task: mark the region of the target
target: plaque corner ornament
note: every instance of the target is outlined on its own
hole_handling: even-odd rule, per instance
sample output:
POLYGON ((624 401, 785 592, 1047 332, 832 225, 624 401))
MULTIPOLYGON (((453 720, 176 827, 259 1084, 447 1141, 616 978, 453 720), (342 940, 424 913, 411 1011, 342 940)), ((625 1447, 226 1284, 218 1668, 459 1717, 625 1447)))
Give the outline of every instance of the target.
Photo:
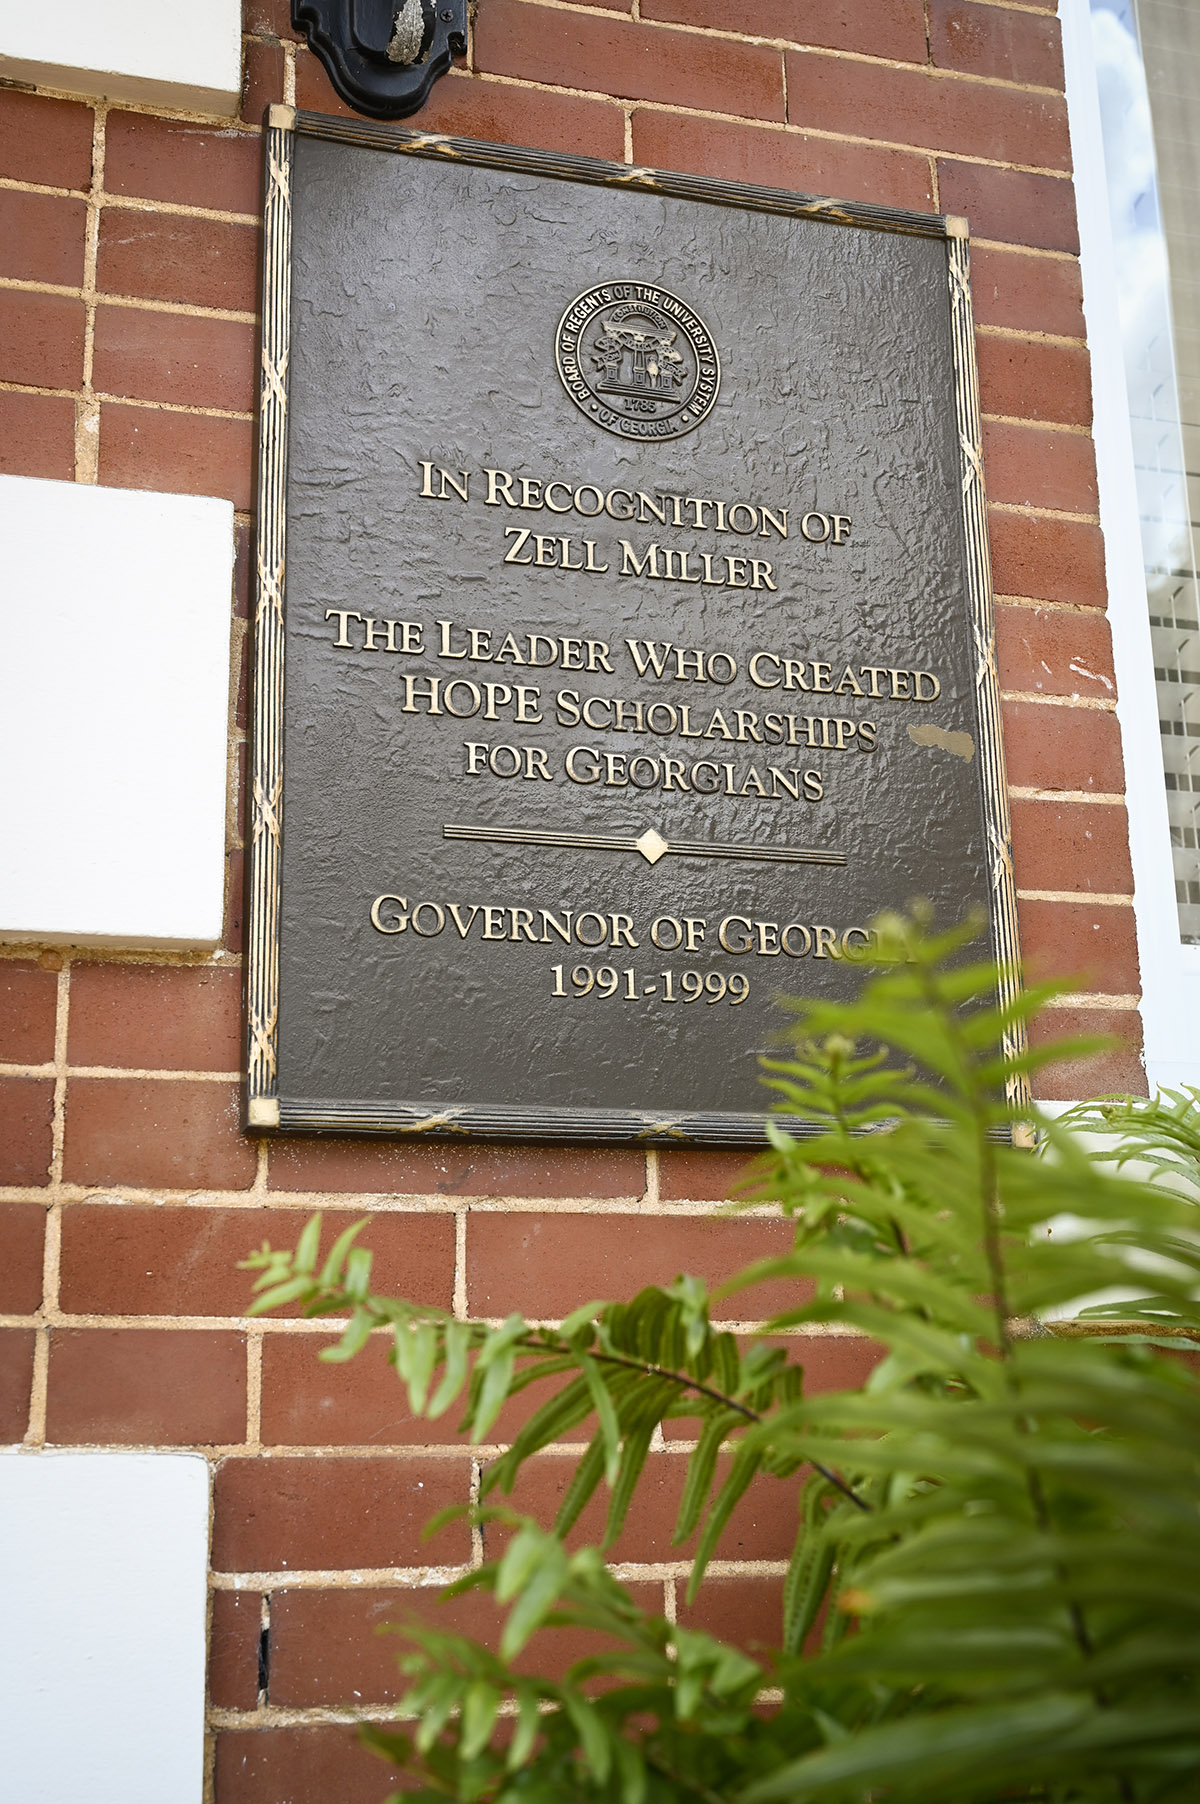
POLYGON ((467 54, 467 0, 291 0, 292 29, 305 34, 309 46, 323 64, 338 95, 356 111, 374 119, 395 120, 410 116, 424 105, 436 80, 448 71, 454 56, 467 54))
POLYGON ((577 407, 597 426, 622 437, 646 441, 677 439, 699 426, 715 405, 721 378, 720 358, 712 333, 696 311, 685 301, 655 283, 620 281, 596 285, 577 295, 563 311, 555 336, 555 363, 564 388, 577 407))

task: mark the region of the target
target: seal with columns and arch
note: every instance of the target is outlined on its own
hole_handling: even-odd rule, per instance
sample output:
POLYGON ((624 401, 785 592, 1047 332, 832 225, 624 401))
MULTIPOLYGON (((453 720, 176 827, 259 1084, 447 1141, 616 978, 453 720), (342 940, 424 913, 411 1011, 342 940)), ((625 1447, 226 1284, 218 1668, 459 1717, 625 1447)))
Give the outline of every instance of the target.
POLYGON ((654 284, 611 282, 585 290, 570 303, 559 322, 555 348, 557 368, 568 395, 595 424, 623 437, 647 440, 675 439, 696 428, 707 416, 715 403, 720 383, 720 360, 713 337, 694 309, 677 296, 654 284))

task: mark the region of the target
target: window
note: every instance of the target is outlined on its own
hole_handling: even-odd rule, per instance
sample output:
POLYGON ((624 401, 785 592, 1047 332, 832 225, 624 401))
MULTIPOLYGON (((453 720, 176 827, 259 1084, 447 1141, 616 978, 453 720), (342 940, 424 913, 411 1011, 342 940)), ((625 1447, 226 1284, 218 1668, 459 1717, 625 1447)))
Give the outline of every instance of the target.
POLYGON ((1200 10, 1192 0, 1061 0, 1087 320, 1093 360, 1095 432, 1130 819, 1148 1073, 1153 1083, 1200 1083, 1200 528, 1200 163, 1200 10))

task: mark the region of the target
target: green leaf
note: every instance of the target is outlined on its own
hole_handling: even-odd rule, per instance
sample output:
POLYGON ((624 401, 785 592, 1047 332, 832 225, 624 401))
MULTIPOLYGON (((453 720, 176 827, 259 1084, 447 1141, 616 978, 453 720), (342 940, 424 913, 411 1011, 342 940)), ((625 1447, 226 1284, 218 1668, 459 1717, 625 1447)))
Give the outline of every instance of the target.
POLYGON ((368 1310, 361 1308, 356 1309, 350 1321, 336 1345, 322 1349, 318 1357, 326 1363, 339 1363, 347 1361, 356 1355, 366 1343, 377 1322, 368 1310))
POLYGON ((539 1560, 523 1581, 522 1588, 507 1618, 501 1639, 500 1650, 502 1659, 511 1660, 523 1649, 532 1634, 542 1625, 557 1601, 568 1574, 567 1556, 560 1542, 552 1537, 544 1537, 539 1560))
POLYGON ((719 1453, 731 1429, 744 1424, 746 1418, 740 1410, 718 1408, 707 1420, 688 1463, 687 1475, 672 1539, 676 1546, 687 1540, 695 1529, 710 1492, 719 1453))
POLYGON ((317 1213, 309 1219, 301 1233, 293 1257, 293 1266, 295 1271, 310 1276, 314 1269, 320 1242, 322 1219, 321 1213, 317 1213))
POLYGON ((710 1511, 693 1564, 687 1592, 688 1602, 693 1601, 720 1538, 734 1509, 760 1469, 763 1457, 762 1450, 758 1446, 743 1444, 734 1456, 730 1471, 710 1511))
POLYGON ((308 1295, 312 1288, 312 1279, 308 1276, 300 1276, 274 1286, 256 1299, 247 1310, 247 1316, 256 1316, 308 1295))
POLYGON ((343 1231, 334 1242, 320 1274, 319 1281, 322 1288, 331 1288, 336 1284, 344 1261, 356 1237, 369 1221, 370 1217, 362 1217, 343 1231))
POLYGON ((515 1771, 526 1764, 536 1744, 540 1727, 539 1698, 529 1686, 518 1686, 517 1697, 518 1714, 516 1727, 509 1747, 506 1764, 509 1771, 515 1771))
POLYGON ((475 1680, 467 1688, 463 1698, 461 1722, 461 1752, 463 1760, 471 1760, 488 1744, 495 1726, 501 1700, 500 1692, 484 1680, 475 1680))
POLYGON ((428 1406, 427 1415, 430 1420, 436 1420, 449 1408, 460 1392, 467 1378, 471 1331, 467 1323, 449 1319, 444 1325, 442 1338, 445 1368, 442 1378, 428 1406))
POLYGON ((597 1417, 605 1452, 605 1479, 610 1488, 616 1484, 621 1455, 621 1434, 615 1408, 595 1360, 584 1355, 580 1362, 597 1417))
POLYGON ((564 1706, 579 1737, 585 1762, 595 1780, 602 1785, 607 1781, 612 1767, 612 1748, 602 1720, 592 1705, 577 1694, 568 1690, 563 1695, 564 1706))

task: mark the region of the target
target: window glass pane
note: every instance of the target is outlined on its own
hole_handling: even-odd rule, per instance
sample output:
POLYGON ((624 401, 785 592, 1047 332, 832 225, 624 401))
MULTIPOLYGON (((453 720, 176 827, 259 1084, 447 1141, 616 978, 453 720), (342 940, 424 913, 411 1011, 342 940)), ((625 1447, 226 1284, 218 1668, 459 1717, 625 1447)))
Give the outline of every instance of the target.
POLYGON ((1200 5, 1188 0, 1090 0, 1136 473, 1181 939, 1200 945, 1200 638, 1196 524, 1200 513, 1200 5))

